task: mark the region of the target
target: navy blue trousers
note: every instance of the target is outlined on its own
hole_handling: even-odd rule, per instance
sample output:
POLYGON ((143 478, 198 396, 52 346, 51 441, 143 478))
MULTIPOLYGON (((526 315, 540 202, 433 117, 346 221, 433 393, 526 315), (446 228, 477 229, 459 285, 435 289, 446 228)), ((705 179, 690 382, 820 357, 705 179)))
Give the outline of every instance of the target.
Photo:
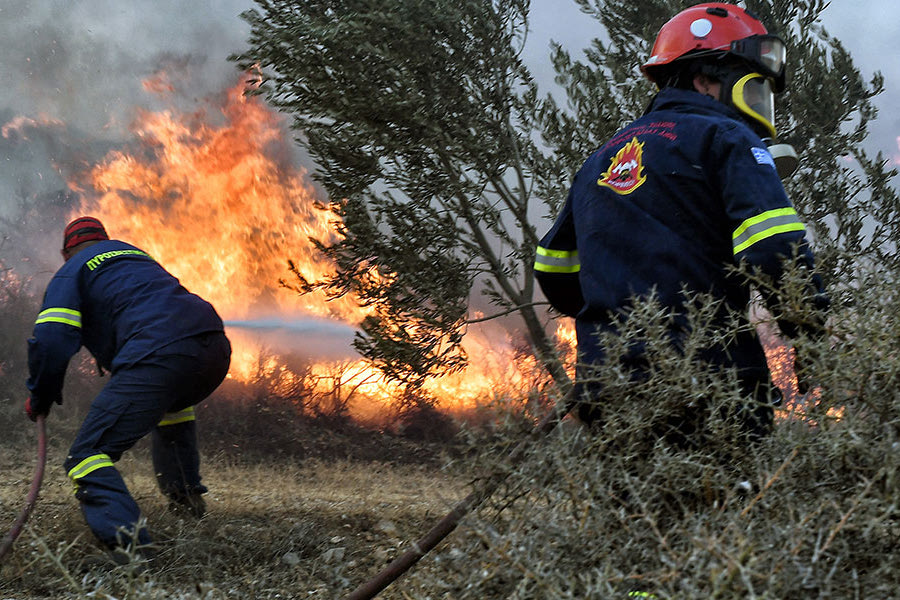
POLYGON ((127 546, 135 538, 139 544, 151 543, 147 530, 136 526, 140 518, 140 510, 113 464, 144 435, 152 433, 152 449, 154 468, 161 491, 172 499, 188 494, 207 491, 201 482, 193 406, 209 396, 224 379, 230 364, 231 347, 224 333, 215 332, 177 341, 157 351, 136 364, 113 371, 106 385, 93 402, 72 445, 64 467, 76 486, 76 493, 86 522, 99 541, 107 547, 127 546))

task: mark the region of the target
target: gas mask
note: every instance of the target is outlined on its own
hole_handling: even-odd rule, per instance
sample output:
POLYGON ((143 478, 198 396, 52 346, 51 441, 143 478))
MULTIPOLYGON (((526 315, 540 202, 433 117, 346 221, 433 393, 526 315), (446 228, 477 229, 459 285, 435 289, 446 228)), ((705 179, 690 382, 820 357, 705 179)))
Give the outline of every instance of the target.
POLYGON ((785 72, 786 50, 783 41, 776 36, 758 35, 732 41, 729 55, 741 58, 753 65, 748 73, 747 68, 722 71, 718 74, 722 85, 720 101, 735 108, 747 121, 766 143, 775 163, 779 176, 783 179, 789 177, 796 169, 799 163, 795 150, 789 144, 776 144, 774 94, 783 91, 785 84, 785 72))
POLYGON ((733 107, 745 118, 763 139, 774 139, 776 135, 775 127, 774 94, 770 80, 759 73, 742 74, 738 72, 722 82, 722 97, 720 101, 733 107))
POLYGON ((767 145, 779 175, 783 179, 789 177, 796 169, 799 163, 795 150, 788 144, 776 144, 774 93, 771 79, 759 73, 754 72, 743 74, 737 72, 726 77, 723 81, 720 101, 731 106, 737 110, 760 136, 767 145))

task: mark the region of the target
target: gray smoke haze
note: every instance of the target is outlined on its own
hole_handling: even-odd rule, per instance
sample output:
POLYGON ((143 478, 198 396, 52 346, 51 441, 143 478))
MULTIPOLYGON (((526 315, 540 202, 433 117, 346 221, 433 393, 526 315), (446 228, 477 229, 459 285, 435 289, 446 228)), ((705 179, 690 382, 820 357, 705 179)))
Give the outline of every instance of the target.
POLYGON ((3 107, 17 114, 34 116, 42 114, 79 127, 96 135, 115 137, 130 120, 133 106, 147 104, 148 98, 141 81, 164 68, 170 71, 176 83, 190 87, 196 98, 217 89, 234 74, 235 67, 225 60, 229 54, 242 49, 249 29, 238 14, 251 5, 245 0, 197 0, 185 1, 159 0, 70 2, 65 0, 7 1, 0 3, 0 39, 3 46, 1 103, 3 107))
MULTIPOLYGON (((65 216, 64 207, 75 201, 66 187, 66 177, 130 140, 128 128, 138 108, 160 110, 172 107, 188 112, 196 110, 204 98, 220 93, 240 78, 235 65, 227 61, 227 55, 244 50, 249 28, 240 13, 255 6, 252 0, 93 0, 84 3, 67 0, 0 0, 0 128, 0 228, 19 213, 23 205, 39 206, 43 223, 28 233, 36 264, 57 265, 57 238, 65 216), (172 93, 162 95, 144 88, 147 80, 172 93)), ((837 1, 827 8, 823 16, 824 26, 850 50, 857 65, 868 79, 878 69, 886 76, 886 92, 875 101, 881 112, 866 146, 873 151, 881 151, 900 163, 900 114, 894 108, 900 95, 900 63, 892 59, 900 32, 900 6, 893 0, 837 1)), ((569 0, 532 0, 531 32, 524 56, 544 90, 553 88, 553 74, 548 57, 549 40, 557 40, 577 55, 599 31, 599 25, 569 0)))
MULTIPOLYGON (((138 0, 93 0, 84 3, 67 0, 0 0, 0 125, 24 123, 0 140, 0 216, 8 215, 12 204, 23 195, 57 194, 63 187, 65 170, 76 162, 98 157, 127 137, 127 129, 138 107, 159 111, 178 102, 180 110, 194 110, 199 99, 220 92, 240 75, 226 57, 245 48, 249 27, 238 15, 254 6, 252 0, 138 0), (143 81, 155 78, 159 85, 169 86, 176 92, 163 98, 145 89, 143 81), (54 123, 50 126, 28 127, 26 119, 54 123), (29 136, 29 144, 22 144, 21 136, 29 136)), ((834 2, 824 13, 824 26, 848 47, 865 76, 882 69, 887 79, 887 92, 876 101, 882 112, 868 145, 889 155, 899 155, 900 115, 893 109, 899 96, 900 63, 891 60, 900 29, 900 9, 894 0, 869 0, 865 2, 834 2), (872 15, 883 15, 873 23, 872 15)), ((553 75, 547 55, 551 38, 576 52, 587 46, 600 27, 570 0, 533 0, 530 37, 524 54, 544 89, 552 88, 553 75)))

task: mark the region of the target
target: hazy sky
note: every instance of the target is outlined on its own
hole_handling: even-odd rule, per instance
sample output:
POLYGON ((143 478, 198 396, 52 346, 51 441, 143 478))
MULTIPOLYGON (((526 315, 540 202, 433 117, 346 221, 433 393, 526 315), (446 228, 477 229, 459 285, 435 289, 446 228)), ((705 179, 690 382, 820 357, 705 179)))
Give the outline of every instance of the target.
MULTIPOLYGON (((142 81, 157 72, 167 71, 173 78, 172 84, 192 92, 181 100, 188 111, 194 109, 200 97, 221 91, 235 82, 236 67, 225 60, 228 54, 242 49, 249 29, 238 13, 254 5, 251 0, 90 0, 0 0, 0 43, 3 51, 0 66, 0 126, 22 118, 56 120, 67 135, 48 135, 44 141, 29 144, 25 155, 21 145, 0 137, 0 152, 7 154, 0 163, 0 193, 9 197, 17 187, 58 185, 46 168, 46 153, 59 162, 79 155, 79 145, 113 143, 124 133, 137 105, 152 108, 157 100, 143 89, 142 81)), ((887 90, 877 101, 881 113, 867 146, 899 159, 900 117, 894 107, 900 99, 900 65, 894 58, 900 33, 900 10, 895 0, 834 0, 822 17, 826 28, 845 43, 867 79, 878 69, 886 76, 887 90)), ((540 81, 552 81, 546 46, 552 37, 574 51, 584 47, 599 28, 594 20, 580 13, 571 0, 532 0, 532 28, 527 57, 540 81)))

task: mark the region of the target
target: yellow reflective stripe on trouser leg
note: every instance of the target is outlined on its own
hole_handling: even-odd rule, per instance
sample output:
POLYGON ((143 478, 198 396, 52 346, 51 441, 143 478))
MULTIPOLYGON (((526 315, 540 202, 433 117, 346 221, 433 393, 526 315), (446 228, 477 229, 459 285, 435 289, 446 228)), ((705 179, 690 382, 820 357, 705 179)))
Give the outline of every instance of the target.
POLYGON ((538 246, 536 250, 536 257, 534 265, 534 270, 543 272, 554 273, 575 273, 580 271, 580 264, 577 250, 566 251, 564 250, 553 250, 538 246))
POLYGON ((777 234, 794 231, 805 231, 804 226, 796 212, 793 208, 783 208, 767 211, 744 221, 733 233, 733 251, 735 255, 757 242, 777 234))
POLYGON ((70 470, 67 474, 68 477, 77 483, 77 480, 87 475, 100 468, 113 466, 113 462, 109 456, 105 454, 96 454, 83 460, 70 470))
POLYGON ((80 312, 72 309, 56 307, 43 310, 39 314, 35 324, 51 322, 56 322, 70 325, 77 328, 81 328, 82 324, 82 316, 80 312))
POLYGON ((180 411, 172 413, 166 413, 163 418, 158 424, 158 426, 165 426, 177 424, 195 420, 195 416, 194 407, 189 407, 180 411))

